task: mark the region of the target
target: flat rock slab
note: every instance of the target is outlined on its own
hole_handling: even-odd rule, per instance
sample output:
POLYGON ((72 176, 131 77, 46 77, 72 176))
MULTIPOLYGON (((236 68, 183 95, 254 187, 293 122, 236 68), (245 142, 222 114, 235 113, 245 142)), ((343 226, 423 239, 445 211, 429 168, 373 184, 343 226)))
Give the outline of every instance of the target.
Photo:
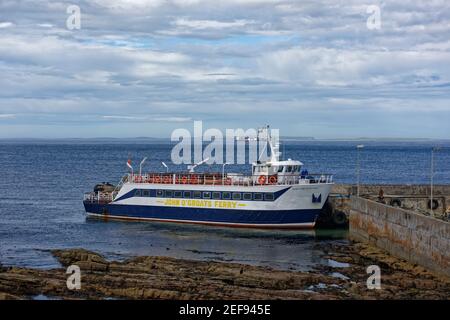
POLYGON ((0 267, 0 299, 9 299, 30 298, 41 295, 45 297, 69 299, 103 299, 107 298, 128 299, 312 299, 450 299, 450 280, 436 276, 421 268, 392 257, 375 248, 362 244, 330 245, 323 247, 329 259, 340 262, 349 267, 319 266, 315 272, 297 272, 233 263, 185 260, 166 257, 141 256, 121 262, 107 260, 97 253, 82 249, 54 250, 53 254, 65 268, 41 270, 13 267, 0 267), (381 290, 367 290, 366 282, 368 275, 365 268, 373 264, 381 266, 381 290), (78 265, 81 270, 81 290, 68 290, 66 283, 69 276, 66 272, 66 268, 71 265, 78 265))

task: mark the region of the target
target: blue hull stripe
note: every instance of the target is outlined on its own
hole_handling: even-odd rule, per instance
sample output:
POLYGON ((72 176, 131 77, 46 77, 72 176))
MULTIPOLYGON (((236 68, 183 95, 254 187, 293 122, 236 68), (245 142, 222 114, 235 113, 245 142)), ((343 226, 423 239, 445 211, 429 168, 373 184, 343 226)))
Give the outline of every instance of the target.
POLYGON ((245 210, 198 208, 178 207, 147 206, 131 205, 109 204, 100 204, 85 202, 84 204, 86 212, 96 214, 106 214, 110 217, 118 216, 130 218, 146 219, 176 220, 181 222, 198 221, 213 223, 250 224, 268 225, 273 224, 309 224, 314 223, 321 210, 319 209, 289 210, 245 210))

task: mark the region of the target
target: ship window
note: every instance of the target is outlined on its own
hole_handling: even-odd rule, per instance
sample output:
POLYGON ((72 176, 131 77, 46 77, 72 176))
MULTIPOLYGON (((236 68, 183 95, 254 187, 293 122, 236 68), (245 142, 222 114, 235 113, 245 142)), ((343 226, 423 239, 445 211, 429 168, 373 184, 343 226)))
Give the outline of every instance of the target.
POLYGON ((215 199, 221 199, 221 193, 219 192, 213 192, 212 194, 212 198, 215 199))
POLYGON ((189 191, 184 191, 183 196, 183 198, 191 198, 191 192, 189 191))
POLYGON ((274 199, 274 194, 272 193, 265 193, 264 197, 266 201, 273 201, 274 199))
POLYGON ((248 201, 252 200, 252 194, 250 193, 244 193, 243 196, 243 200, 247 200, 248 201))
POLYGON ((150 194, 149 190, 144 190, 142 195, 145 197, 149 197, 150 195, 150 194))
POLYGON ((280 174, 282 172, 284 167, 283 166, 279 166, 278 171, 280 174))
POLYGON ((142 196, 141 195, 141 190, 136 190, 135 192, 135 196, 138 197, 142 196))
POLYGON ((197 199, 201 199, 202 195, 203 194, 199 191, 194 191, 193 193, 193 197, 197 199))
POLYGON ((253 195, 253 199, 258 201, 259 200, 263 200, 263 194, 261 193, 254 193, 253 195))
POLYGON ((182 191, 174 191, 174 197, 177 198, 181 198, 182 196, 182 191))
POLYGON ((159 197, 163 197, 163 190, 157 190, 156 192, 156 196, 159 197))
POLYGON ((165 197, 170 198, 173 196, 173 191, 171 190, 166 190, 165 193, 165 197))
POLYGON ((292 166, 287 166, 286 172, 291 172, 292 170, 292 166))
POLYGON ((209 192, 203 192, 203 198, 206 199, 210 199, 211 197, 211 193, 209 192))
POLYGON ((222 195, 222 199, 227 200, 231 199, 231 193, 229 192, 223 192, 222 195))
POLYGON ((235 200, 240 200, 241 198, 241 193, 233 192, 232 195, 232 199, 235 200))

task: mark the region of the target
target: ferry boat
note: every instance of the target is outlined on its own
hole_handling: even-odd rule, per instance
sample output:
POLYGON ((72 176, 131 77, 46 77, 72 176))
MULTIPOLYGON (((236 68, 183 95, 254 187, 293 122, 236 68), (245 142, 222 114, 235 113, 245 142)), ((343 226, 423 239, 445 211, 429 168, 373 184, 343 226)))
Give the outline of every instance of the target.
POLYGON ((264 136, 267 142, 266 146, 270 149, 270 156, 267 161, 258 160, 252 164, 252 170, 250 175, 234 173, 198 173, 194 171, 195 167, 203 163, 196 164, 184 172, 153 172, 142 174, 129 173, 125 175, 117 186, 106 183, 98 184, 93 191, 85 194, 83 203, 88 216, 115 219, 186 223, 232 227, 256 228, 291 229, 313 228, 330 192, 333 182, 331 174, 311 174, 302 169, 303 163, 295 160, 280 160, 279 146, 270 136, 268 127, 258 130, 258 138, 264 136))

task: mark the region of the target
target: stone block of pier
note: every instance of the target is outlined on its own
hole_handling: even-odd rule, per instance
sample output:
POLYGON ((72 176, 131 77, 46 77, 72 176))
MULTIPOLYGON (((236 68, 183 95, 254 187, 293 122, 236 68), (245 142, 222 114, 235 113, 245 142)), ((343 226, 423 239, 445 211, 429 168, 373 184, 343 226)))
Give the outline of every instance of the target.
POLYGON ((352 240, 370 243, 388 252, 392 255, 397 257, 422 266, 436 273, 450 277, 450 223, 445 221, 400 208, 394 207, 361 197, 352 196, 350 203, 349 233, 352 240))

